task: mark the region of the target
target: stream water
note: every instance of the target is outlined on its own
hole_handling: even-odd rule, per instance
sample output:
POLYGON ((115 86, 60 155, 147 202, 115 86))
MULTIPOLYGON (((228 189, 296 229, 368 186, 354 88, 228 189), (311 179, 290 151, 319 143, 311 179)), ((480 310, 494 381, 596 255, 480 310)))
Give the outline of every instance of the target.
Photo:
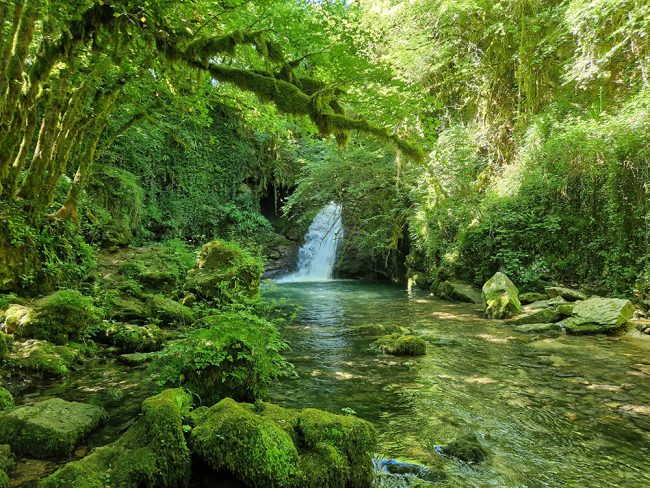
POLYGON ((435 446, 444 444, 468 429, 477 433, 492 454, 487 462, 475 467, 447 461, 448 480, 441 487, 650 487, 650 341, 641 337, 551 337, 517 334, 508 327, 480 318, 480 311, 473 306, 440 301, 425 295, 414 295, 394 286, 346 281, 329 281, 318 283, 284 283, 265 291, 268 296, 284 298, 302 307, 296 321, 283 331, 292 348, 288 358, 296 367, 297 376, 274 385, 271 400, 288 407, 315 407, 339 413, 349 408, 378 427, 380 456, 429 464, 437 461, 435 446), (426 336, 429 343, 427 356, 412 358, 386 356, 368 350, 372 338, 353 336, 349 327, 372 323, 399 324, 410 328, 415 334, 426 336))

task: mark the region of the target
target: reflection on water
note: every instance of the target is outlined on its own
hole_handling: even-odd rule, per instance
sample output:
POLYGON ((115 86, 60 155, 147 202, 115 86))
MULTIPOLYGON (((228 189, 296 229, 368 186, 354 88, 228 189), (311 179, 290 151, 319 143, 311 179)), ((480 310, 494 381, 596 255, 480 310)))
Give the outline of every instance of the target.
POLYGON ((509 328, 480 318, 480 311, 471 306, 444 302, 420 295, 411 296, 392 286, 341 281, 337 282, 284 284, 268 294, 284 297, 303 307, 296 322, 284 332, 293 349, 287 357, 296 365, 298 379, 287 379, 273 388, 272 400, 286 406, 323 408, 335 412, 348 407, 376 425, 380 434, 380 454, 426 464, 436 459, 435 446, 445 443, 466 429, 477 431, 493 454, 489 462, 476 468, 450 463, 450 479, 441 486, 476 487, 650 487, 650 341, 641 338, 571 337, 552 338, 519 334, 509 328), (350 334, 350 326, 372 323, 401 324, 426 337, 430 344, 426 357, 402 358, 380 355, 367 351, 371 339, 350 334))

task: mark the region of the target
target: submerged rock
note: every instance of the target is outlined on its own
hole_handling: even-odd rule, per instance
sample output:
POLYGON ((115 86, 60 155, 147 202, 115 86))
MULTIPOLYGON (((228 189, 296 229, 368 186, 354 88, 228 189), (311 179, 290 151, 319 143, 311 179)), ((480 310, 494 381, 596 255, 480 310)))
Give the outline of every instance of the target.
POLYGON ((411 335, 389 334, 382 337, 373 343, 373 346, 386 354, 394 355, 417 356, 426 354, 427 342, 419 336, 411 335))
POLYGON ((397 333, 398 334, 408 334, 409 330, 405 327, 399 325, 389 324, 367 324, 363 325, 350 327, 349 332, 351 334, 361 336, 377 336, 397 333))
POLYGON ((94 449, 90 454, 80 460, 69 463, 40 483, 38 488, 58 488, 65 487, 84 488, 111 487, 136 487, 144 488, 186 486, 190 475, 190 454, 185 441, 182 420, 189 410, 190 396, 181 389, 169 389, 144 401, 142 407, 142 415, 138 420, 125 434, 112 444, 94 449))
POLYGON ((534 323, 530 324, 520 325, 513 327, 516 331, 524 333, 539 333, 556 331, 557 332, 561 331, 562 329, 561 325, 556 323, 534 323))
POLYGON ((443 454, 453 457, 467 463, 479 463, 485 460, 489 454, 486 448, 480 442, 476 434, 472 433, 465 433, 454 440, 442 448, 443 454))
MULTIPOLYGON (((442 467, 430 467, 412 463, 404 462, 393 459, 386 459, 388 460, 383 460, 379 463, 381 468, 392 475, 410 475, 425 481, 432 482, 442 481, 442 480, 446 479, 446 473, 442 467)), ((413 483, 409 483, 409 486, 413 486, 413 483)))
POLYGON ((626 328, 627 323, 633 315, 635 308, 631 301, 623 299, 592 297, 592 298, 577 303, 573 309, 572 316, 564 320, 562 323, 569 334, 577 334, 616 333, 626 328))
POLYGON ((76 290, 61 290, 36 300, 28 306, 18 305, 10 305, 5 312, 5 324, 8 332, 14 333, 16 337, 42 339, 62 345, 66 340, 75 338, 81 329, 98 318, 97 313, 92 303, 92 298, 84 296, 76 290))
POLYGON ((482 290, 482 299, 485 310, 485 314, 487 318, 496 319, 504 319, 512 317, 522 312, 522 307, 518 297, 518 289, 506 275, 500 272, 498 272, 484 284, 482 290))
POLYGON ((372 485, 373 467, 370 455, 376 444, 376 434, 371 424, 355 417, 337 415, 313 409, 292 410, 265 403, 252 404, 239 404, 228 398, 209 408, 202 407, 194 411, 192 417, 195 426, 190 435, 190 445, 193 452, 215 470, 226 470, 233 474, 247 486, 287 488, 365 488, 372 485))
POLYGON ((5 363, 11 368, 20 369, 30 373, 37 373, 45 376, 60 377, 66 376, 69 372, 71 366, 79 360, 80 355, 79 351, 67 346, 58 346, 45 341, 33 339, 22 342, 15 342, 11 352, 5 357, 5 363))
POLYGON ((585 294, 579 291, 568 288, 560 287, 548 287, 544 290, 550 298, 561 297, 568 301, 572 301, 585 300, 588 298, 585 294))
POLYGON ((106 413, 101 407, 75 402, 70 402, 57 398, 53 398, 30 405, 21 407, 0 415, 0 443, 9 443, 17 453, 41 459, 61 456, 65 456, 71 453, 80 440, 93 430, 104 420, 106 413))
POLYGON ((437 288, 436 295, 444 299, 463 302, 480 304, 482 301, 481 292, 469 284, 458 281, 443 281, 437 288))

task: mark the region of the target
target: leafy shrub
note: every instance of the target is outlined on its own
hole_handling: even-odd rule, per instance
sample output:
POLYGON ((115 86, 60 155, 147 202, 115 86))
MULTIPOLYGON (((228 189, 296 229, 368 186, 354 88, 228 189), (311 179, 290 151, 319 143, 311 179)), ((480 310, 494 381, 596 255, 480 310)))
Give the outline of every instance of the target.
POLYGON ((287 347, 273 323, 248 312, 242 311, 222 313, 205 318, 202 322, 203 327, 188 332, 184 340, 168 344, 150 367, 159 375, 159 382, 163 385, 172 385, 183 386, 196 395, 201 403, 211 405, 225 397, 231 397, 239 401, 252 401, 265 398, 268 394, 268 386, 275 379, 289 373, 289 365, 279 353, 287 347))

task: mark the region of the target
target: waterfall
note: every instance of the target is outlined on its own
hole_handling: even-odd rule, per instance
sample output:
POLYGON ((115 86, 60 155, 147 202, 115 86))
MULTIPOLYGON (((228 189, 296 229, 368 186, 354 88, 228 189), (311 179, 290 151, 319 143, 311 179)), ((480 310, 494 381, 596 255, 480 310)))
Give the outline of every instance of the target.
POLYGON ((342 238, 343 227, 342 222, 342 209, 341 205, 331 202, 320 210, 309 227, 303 245, 299 248, 297 271, 278 279, 277 283, 300 282, 314 282, 331 280, 339 244, 342 238))

